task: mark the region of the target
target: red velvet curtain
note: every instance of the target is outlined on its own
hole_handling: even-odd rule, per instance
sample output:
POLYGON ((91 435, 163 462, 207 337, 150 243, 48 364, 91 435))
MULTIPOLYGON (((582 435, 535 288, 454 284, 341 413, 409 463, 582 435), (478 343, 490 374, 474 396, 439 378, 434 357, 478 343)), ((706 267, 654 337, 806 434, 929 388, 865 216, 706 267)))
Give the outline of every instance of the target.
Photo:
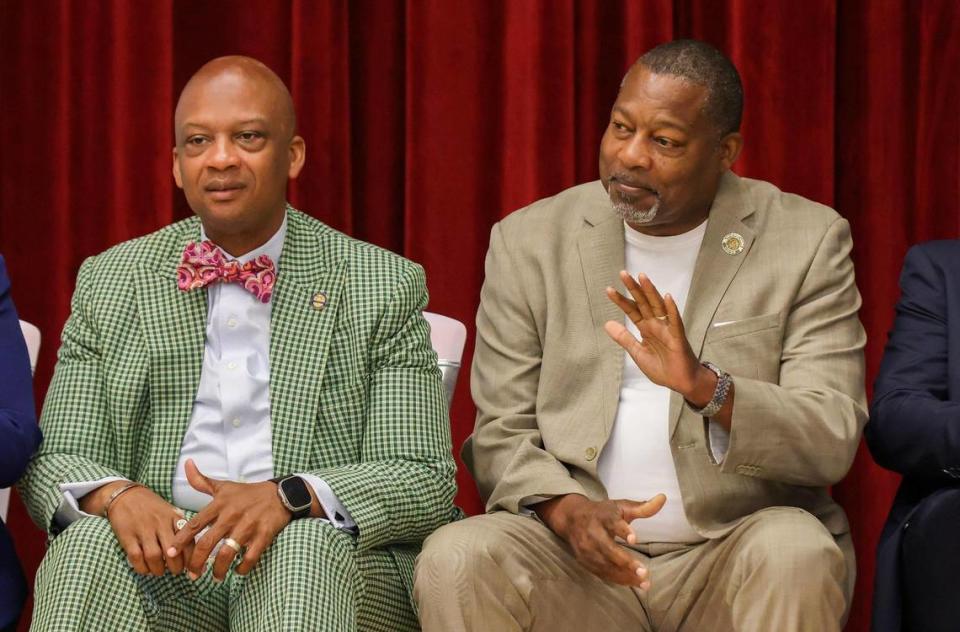
MULTIPOLYGON (((959 237, 960 161, 960 13, 954 0, 645 0, 459 0, 308 0, 210 1, 0 0, 0 251, 6 256, 21 317, 38 324, 46 336, 35 383, 42 403, 78 267, 82 259, 124 239, 143 234, 190 213, 169 174, 173 108, 179 89, 194 70, 214 56, 235 53, 254 55, 275 69, 291 86, 308 149, 307 168, 290 190, 293 203, 339 229, 394 250, 426 266, 432 309, 472 324, 482 280, 482 262, 491 223, 524 204, 597 176, 597 146, 620 79, 630 62, 650 46, 675 37, 699 37, 729 53, 742 73, 746 92, 745 149, 736 170, 838 208, 852 223, 871 382, 890 325, 900 262, 908 245, 924 239, 959 237)), ((859 560, 857 595, 848 630, 867 630, 876 540, 898 479, 861 452, 848 479, 834 490, 851 518, 859 560)), ((43 540, 15 499, 9 521, 31 577, 43 553, 43 540)), ((453 436, 458 448, 471 429, 473 414, 465 369, 453 409, 453 436)), ((481 509, 474 485, 461 470, 459 503, 471 513, 481 509)), ((464 362, 469 367, 473 329, 464 362)))

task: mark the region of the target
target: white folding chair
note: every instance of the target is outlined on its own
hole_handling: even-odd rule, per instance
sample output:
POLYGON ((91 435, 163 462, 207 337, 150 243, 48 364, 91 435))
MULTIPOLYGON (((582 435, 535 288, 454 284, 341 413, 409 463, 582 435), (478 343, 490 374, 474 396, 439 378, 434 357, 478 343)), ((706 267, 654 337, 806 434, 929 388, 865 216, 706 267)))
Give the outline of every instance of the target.
POLYGON ((41 331, 34 325, 25 321, 21 320, 20 323, 21 330, 27 346, 30 360, 31 372, 35 372, 41 341, 41 331))
POLYGON ((448 409, 451 404, 461 363, 462 354, 465 345, 467 332, 464 324, 452 318, 431 312, 424 312, 424 316, 430 325, 431 343, 438 356, 438 367, 440 368, 448 409))
MULTIPOLYGON (((35 326, 27 322, 21 320, 20 325, 28 350, 30 361, 31 373, 35 371, 41 340, 41 334, 39 329, 35 326)), ((0 489, 0 520, 6 521, 9 505, 10 492, 9 488, 0 489)))

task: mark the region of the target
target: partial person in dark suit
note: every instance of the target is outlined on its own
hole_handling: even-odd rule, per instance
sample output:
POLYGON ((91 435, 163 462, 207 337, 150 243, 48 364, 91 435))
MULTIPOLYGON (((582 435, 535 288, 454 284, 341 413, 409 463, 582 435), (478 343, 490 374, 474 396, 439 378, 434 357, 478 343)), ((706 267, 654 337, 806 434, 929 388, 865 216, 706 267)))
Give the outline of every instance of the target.
POLYGON ((872 631, 877 632, 954 632, 960 628, 960 505, 960 293, 960 241, 935 241, 913 247, 907 254, 900 279, 901 295, 875 386, 870 418, 865 430, 866 440, 877 463, 904 475, 878 545, 872 631))
MULTIPOLYGON (((10 285, 3 257, 0 255, 0 488, 11 487, 23 473, 30 458, 40 444, 41 434, 36 419, 32 391, 32 379, 27 349, 20 329, 18 316, 10 295, 10 285)), ((0 631, 14 630, 27 593, 27 586, 4 522, 0 522, 0 631)))

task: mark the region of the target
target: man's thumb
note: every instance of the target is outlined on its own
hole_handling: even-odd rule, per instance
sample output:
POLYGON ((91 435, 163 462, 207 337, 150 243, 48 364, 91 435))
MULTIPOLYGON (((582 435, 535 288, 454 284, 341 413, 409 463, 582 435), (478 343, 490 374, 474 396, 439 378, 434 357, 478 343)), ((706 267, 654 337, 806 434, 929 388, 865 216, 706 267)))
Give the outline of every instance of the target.
POLYGON ((625 521, 630 522, 636 519, 648 518, 654 515, 660 511, 664 505, 667 499, 665 495, 661 493, 646 501, 622 500, 617 501, 621 509, 621 512, 625 521))

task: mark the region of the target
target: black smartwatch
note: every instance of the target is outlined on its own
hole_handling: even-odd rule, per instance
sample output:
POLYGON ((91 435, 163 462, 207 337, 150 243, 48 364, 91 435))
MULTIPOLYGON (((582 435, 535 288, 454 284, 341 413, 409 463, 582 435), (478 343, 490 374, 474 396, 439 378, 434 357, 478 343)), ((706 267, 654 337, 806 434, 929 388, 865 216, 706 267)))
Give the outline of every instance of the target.
POLYGON ((310 515, 312 501, 312 497, 306 483, 302 477, 292 475, 277 477, 270 480, 278 484, 278 495, 281 502, 291 513, 293 519, 303 518, 310 515))

